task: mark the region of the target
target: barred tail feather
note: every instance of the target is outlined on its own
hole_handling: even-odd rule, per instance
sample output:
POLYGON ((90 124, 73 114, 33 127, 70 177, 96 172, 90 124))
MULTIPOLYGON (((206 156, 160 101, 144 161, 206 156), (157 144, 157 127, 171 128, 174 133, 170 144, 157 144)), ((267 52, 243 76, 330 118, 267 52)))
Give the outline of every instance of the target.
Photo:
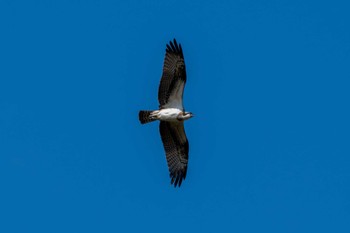
POLYGON ((151 118, 150 115, 153 111, 151 111, 143 110, 139 112, 139 119, 141 124, 145 124, 156 120, 155 118, 151 118))

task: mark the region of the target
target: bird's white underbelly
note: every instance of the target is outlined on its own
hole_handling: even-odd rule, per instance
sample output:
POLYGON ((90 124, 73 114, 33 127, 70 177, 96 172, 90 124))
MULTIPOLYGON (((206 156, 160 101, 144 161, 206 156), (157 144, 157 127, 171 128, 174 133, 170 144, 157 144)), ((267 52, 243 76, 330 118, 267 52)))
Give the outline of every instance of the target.
POLYGON ((179 109, 175 108, 168 108, 164 109, 161 109, 157 114, 159 120, 166 121, 177 121, 177 118, 179 114, 179 113, 183 112, 179 109))

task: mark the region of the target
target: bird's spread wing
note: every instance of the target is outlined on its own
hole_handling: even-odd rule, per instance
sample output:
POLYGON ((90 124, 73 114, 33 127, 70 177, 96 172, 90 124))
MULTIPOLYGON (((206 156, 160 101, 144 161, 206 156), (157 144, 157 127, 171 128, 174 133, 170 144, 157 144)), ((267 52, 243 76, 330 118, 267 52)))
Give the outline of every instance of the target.
POLYGON ((160 121, 160 131, 161 137, 164 147, 166 153, 166 157, 170 174, 171 180, 171 184, 174 184, 175 188, 178 184, 179 188, 181 184, 186 177, 188 160, 189 144, 185 133, 184 126, 183 122, 170 122, 160 121))
POLYGON ((165 108, 177 108, 183 110, 183 105, 182 101, 184 88, 186 81, 186 74, 184 58, 182 49, 181 44, 178 44, 175 39, 168 44, 167 44, 162 76, 158 92, 158 98, 160 106, 160 109, 165 108))

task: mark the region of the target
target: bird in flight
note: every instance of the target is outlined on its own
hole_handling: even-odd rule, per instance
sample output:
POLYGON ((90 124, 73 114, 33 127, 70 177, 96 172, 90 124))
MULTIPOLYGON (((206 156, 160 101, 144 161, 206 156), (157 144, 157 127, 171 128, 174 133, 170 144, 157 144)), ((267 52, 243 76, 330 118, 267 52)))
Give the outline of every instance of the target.
POLYGON ((180 187, 182 182, 186 177, 188 161, 189 145, 184 128, 184 121, 194 116, 191 112, 186 112, 183 105, 183 94, 186 81, 186 73, 184 57, 181 45, 174 38, 173 42, 171 41, 166 46, 166 52, 164 61, 162 77, 160 83, 158 92, 159 110, 149 111, 145 110, 139 111, 139 119, 142 125, 156 120, 160 120, 159 128, 161 137, 166 154, 166 158, 170 174, 171 184, 180 187))

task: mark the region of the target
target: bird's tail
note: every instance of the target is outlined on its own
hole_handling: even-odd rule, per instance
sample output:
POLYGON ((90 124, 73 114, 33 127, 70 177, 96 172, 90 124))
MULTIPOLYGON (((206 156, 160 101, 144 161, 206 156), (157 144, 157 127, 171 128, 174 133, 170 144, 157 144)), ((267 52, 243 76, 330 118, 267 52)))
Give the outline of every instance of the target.
POLYGON ((141 110, 139 113, 139 119, 141 124, 144 124, 157 120, 155 117, 151 117, 151 115, 154 111, 141 110))

